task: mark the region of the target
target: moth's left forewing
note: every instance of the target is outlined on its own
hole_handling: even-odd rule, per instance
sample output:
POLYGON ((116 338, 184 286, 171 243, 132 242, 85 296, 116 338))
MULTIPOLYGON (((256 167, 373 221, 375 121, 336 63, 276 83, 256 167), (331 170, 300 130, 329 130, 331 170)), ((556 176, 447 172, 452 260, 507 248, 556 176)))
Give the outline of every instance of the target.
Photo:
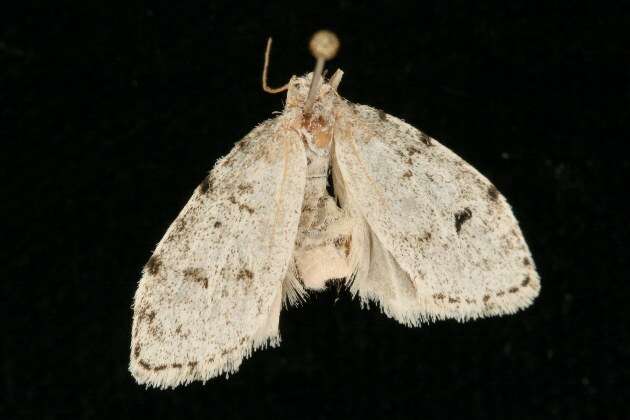
POLYGON ((281 116, 260 125, 239 142, 228 155, 217 163, 209 175, 196 190, 156 248, 144 271, 135 296, 131 349, 130 371, 139 382, 162 387, 173 386, 236 371, 244 357, 259 347, 277 343, 279 339, 278 322, 281 305, 283 281, 291 262, 304 192, 306 160, 299 134, 285 128, 285 117, 281 116))
POLYGON ((372 235, 372 258, 382 259, 383 264, 369 263, 373 268, 355 279, 355 290, 364 300, 377 300, 388 314, 407 324, 415 324, 418 320, 447 318, 466 319, 512 312, 529 305, 539 292, 540 282, 529 250, 509 205, 493 184, 471 166, 436 141, 403 121, 370 107, 345 103, 340 106, 335 133, 335 157, 333 165, 342 188, 344 205, 364 219, 372 235), (383 285, 377 286, 378 276, 395 285, 384 297, 383 285), (414 289, 415 301, 410 302, 408 288, 410 283, 414 289), (390 267, 386 274, 377 274, 376 267, 390 267))

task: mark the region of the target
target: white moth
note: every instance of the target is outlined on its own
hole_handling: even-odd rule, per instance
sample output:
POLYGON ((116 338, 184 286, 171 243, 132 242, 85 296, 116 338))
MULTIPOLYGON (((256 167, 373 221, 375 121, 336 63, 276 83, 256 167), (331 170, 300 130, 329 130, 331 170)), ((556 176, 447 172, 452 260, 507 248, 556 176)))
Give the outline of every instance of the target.
POLYGON ((322 30, 313 37, 310 48, 318 60, 314 73, 294 78, 281 89, 269 89, 265 83, 270 41, 267 48, 263 84, 268 92, 288 91, 284 112, 254 128, 227 156, 219 160, 167 231, 145 267, 135 297, 129 370, 139 383, 165 388, 235 372, 245 358, 258 348, 280 344, 278 325, 282 305, 300 303, 310 290, 322 290, 331 279, 343 279, 361 303, 375 302, 386 315, 410 327, 441 319, 466 320, 515 312, 531 304, 541 287, 530 252, 508 203, 489 180, 440 143, 399 119, 368 106, 351 104, 336 92, 343 73, 339 70, 327 81, 321 76, 324 60, 333 57, 339 44, 334 34, 322 30), (326 192, 330 173, 335 197, 326 192))

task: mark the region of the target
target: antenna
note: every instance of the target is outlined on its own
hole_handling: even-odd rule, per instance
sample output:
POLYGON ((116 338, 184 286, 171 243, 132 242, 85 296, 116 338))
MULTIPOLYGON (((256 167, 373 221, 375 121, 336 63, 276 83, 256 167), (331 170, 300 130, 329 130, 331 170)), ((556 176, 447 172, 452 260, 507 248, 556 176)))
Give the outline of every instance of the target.
POLYGON ((272 39, 273 38, 269 37, 267 43, 264 59, 264 64, 262 76, 262 87, 265 92, 272 94, 276 94, 288 90, 288 83, 281 87, 277 88, 272 88, 268 86, 267 81, 268 67, 270 59, 270 52, 272 44, 272 39))

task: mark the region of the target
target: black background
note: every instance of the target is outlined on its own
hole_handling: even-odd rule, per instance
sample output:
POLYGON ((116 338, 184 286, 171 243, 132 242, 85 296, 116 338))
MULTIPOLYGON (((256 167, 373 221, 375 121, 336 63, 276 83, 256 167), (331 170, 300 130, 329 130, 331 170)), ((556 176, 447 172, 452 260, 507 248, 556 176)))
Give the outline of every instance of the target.
POLYGON ((535 6, 528 1, 504 2, 437 1, 402 4, 305 1, 248 5, 237 2, 130 1, 124 4, 80 2, 29 2, 4 10, 0 17, 0 108, 5 224, 1 304, 3 311, 1 418, 123 418, 142 415, 164 418, 282 417, 291 418, 552 418, 629 419, 627 307, 629 295, 627 186, 630 82, 629 9, 613 3, 595 2, 589 5, 535 6), (337 32, 343 44, 338 57, 327 66, 346 71, 339 92, 350 100, 386 110, 440 140, 491 179, 512 203, 542 276, 542 293, 533 306, 515 315, 466 323, 441 322, 410 330, 374 311, 364 311, 346 292, 333 290, 316 296, 303 308, 284 311, 281 320, 282 345, 276 349, 256 352, 235 375, 166 391, 138 387, 127 371, 133 295, 142 267, 159 239, 213 163, 254 126, 282 108, 283 96, 266 95, 259 87, 265 37, 274 35, 270 80, 275 86, 313 67, 306 45, 311 34, 324 26, 337 32))

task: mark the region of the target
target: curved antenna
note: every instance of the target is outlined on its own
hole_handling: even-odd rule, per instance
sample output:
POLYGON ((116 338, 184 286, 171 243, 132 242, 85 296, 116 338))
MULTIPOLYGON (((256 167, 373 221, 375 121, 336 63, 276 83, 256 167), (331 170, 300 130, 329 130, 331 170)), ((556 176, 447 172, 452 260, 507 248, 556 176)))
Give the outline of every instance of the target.
POLYGON ((272 43, 272 39, 273 38, 269 37, 267 43, 264 59, 264 65, 262 75, 262 87, 265 92, 272 94, 276 94, 288 90, 288 83, 281 87, 277 88, 273 88, 269 87, 267 83, 268 67, 270 59, 270 52, 272 43))
POLYGON ((325 61, 334 58, 339 48, 340 43, 337 37, 332 31, 322 30, 315 33, 310 40, 309 47, 312 54, 316 59, 316 64, 308 94, 303 110, 304 114, 309 114, 314 103, 317 95, 322 84, 322 72, 325 61))

